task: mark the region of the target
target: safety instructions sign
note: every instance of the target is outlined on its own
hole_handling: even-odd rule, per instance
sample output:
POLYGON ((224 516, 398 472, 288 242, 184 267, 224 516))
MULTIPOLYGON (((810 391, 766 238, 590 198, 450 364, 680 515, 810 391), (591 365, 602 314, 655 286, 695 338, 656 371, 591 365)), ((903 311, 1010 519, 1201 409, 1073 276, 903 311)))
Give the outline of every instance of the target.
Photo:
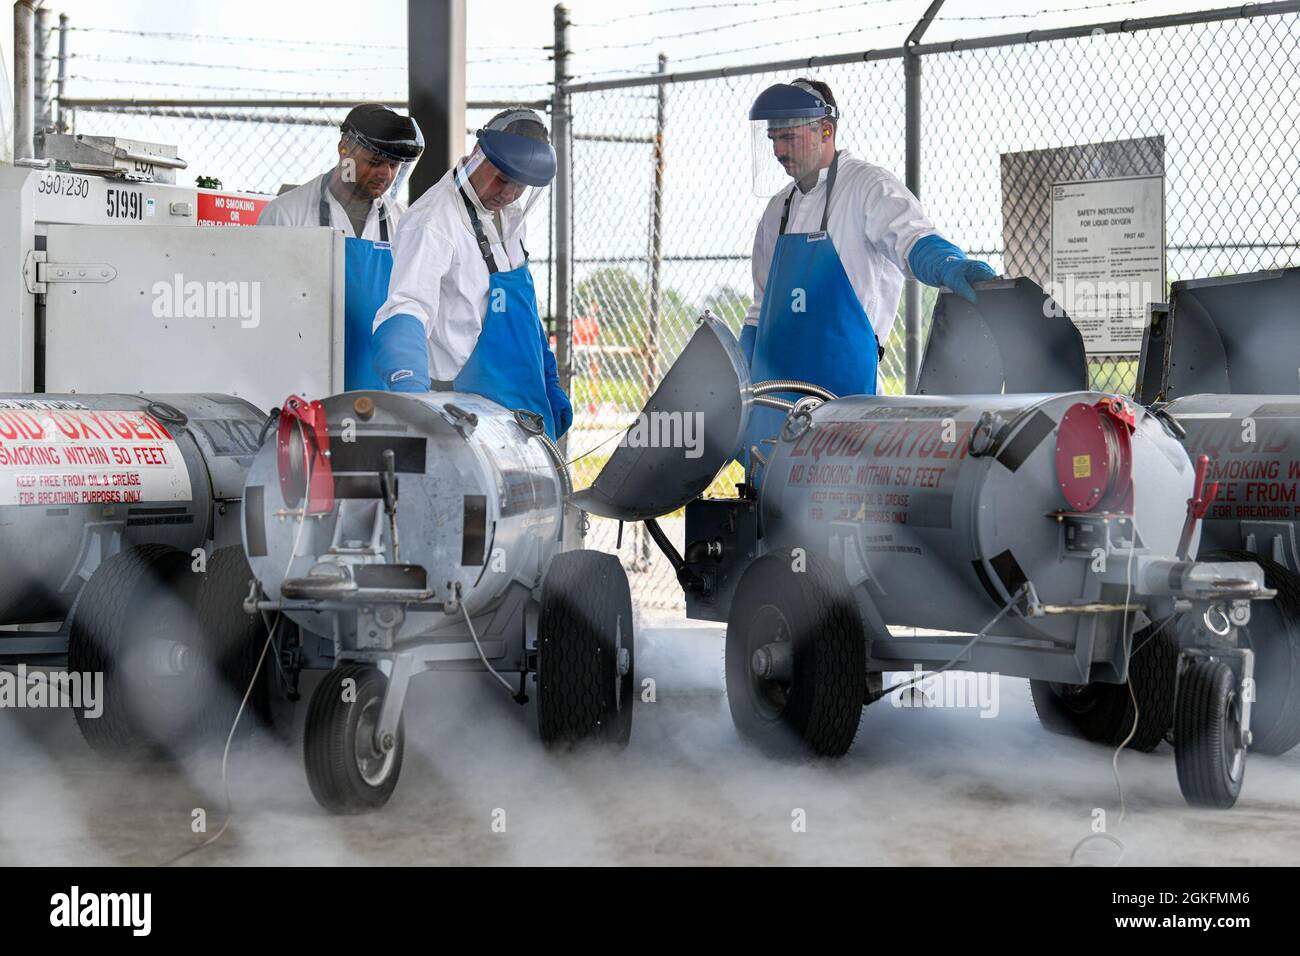
POLYGON ((187 466, 174 437, 162 423, 147 412, 130 410, 101 410, 39 407, 40 403, 0 402, 0 505, 54 506, 191 500, 191 489, 187 466))
POLYGON ((1164 176, 1154 175, 1053 183, 1051 209, 1051 283, 1048 291, 1078 327, 1088 353, 1138 355, 1151 303, 1165 301, 1164 220, 1164 176))

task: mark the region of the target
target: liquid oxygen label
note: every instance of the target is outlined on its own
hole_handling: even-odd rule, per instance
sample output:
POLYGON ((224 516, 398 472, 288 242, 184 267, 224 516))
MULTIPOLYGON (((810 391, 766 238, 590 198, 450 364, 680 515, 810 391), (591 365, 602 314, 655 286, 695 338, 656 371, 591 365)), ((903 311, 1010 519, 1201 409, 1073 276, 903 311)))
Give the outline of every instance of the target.
POLYGON ((161 422, 145 412, 122 410, 0 408, 0 505, 55 506, 192 500, 187 467, 175 439, 161 422))

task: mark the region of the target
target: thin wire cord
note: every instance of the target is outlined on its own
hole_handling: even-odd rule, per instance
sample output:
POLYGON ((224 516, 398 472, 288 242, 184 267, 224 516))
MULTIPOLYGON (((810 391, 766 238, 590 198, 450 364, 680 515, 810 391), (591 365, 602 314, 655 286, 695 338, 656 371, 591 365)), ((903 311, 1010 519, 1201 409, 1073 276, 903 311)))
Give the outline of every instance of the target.
MULTIPOLYGON (((215 843, 227 831, 233 818, 228 775, 228 759, 233 739, 252 692, 256 685, 267 650, 271 646, 283 614, 283 610, 277 610, 275 621, 268 633, 253 673, 226 739, 221 763, 221 779, 223 790, 223 822, 217 831, 197 846, 192 847, 165 861, 161 866, 169 866, 215 843)), ((295 421, 302 441, 304 462, 304 494, 299 522, 283 578, 288 577, 298 550, 305 525, 310 498, 311 463, 309 447, 301 419, 295 421)))

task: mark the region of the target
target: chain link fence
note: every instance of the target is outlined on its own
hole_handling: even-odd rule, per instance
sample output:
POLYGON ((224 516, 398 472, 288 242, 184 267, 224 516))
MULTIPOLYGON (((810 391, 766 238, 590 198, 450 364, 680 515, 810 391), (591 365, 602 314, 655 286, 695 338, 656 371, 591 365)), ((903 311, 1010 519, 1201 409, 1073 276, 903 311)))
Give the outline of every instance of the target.
MULTIPOLYGON (((341 124, 352 104, 343 102, 320 105, 287 102, 277 105, 230 104, 219 101, 198 101, 177 105, 146 105, 112 104, 70 99, 72 105, 64 108, 64 120, 71 132, 87 135, 110 135, 177 146, 188 167, 177 174, 177 182, 193 185, 199 177, 217 180, 225 190, 275 195, 325 172, 336 163, 341 124)), ((549 319, 552 311, 551 208, 546 208, 530 219, 528 244, 543 317, 549 319)), ((499 110, 497 104, 470 104, 467 110, 467 147, 475 130, 499 110)), ((396 108, 406 108, 403 102, 388 102, 396 108)))
MULTIPOLYGON (((1164 174, 1167 281, 1300 265, 1300 3, 1277 3, 1224 11, 874 52, 674 75, 670 59, 656 78, 570 84, 564 89, 571 118, 569 181, 571 200, 571 369, 575 422, 567 443, 576 488, 588 485, 691 333, 698 314, 707 308, 738 332, 753 291, 749 251, 764 201, 752 193, 747 108, 762 88, 803 75, 829 82, 842 109, 837 145, 904 178, 907 160, 908 108, 905 72, 909 52, 920 65, 919 160, 922 202, 941 233, 1003 273, 1029 276, 1047 286, 1051 247, 1042 234, 1050 196, 1006 174, 1016 159, 1037 184, 1153 170, 1164 174)), ((177 106, 74 105, 74 130, 178 145, 189 166, 183 177, 214 176, 226 189, 274 194, 329 167, 346 105, 257 106, 198 100, 177 106)), ((589 547, 620 551, 640 606, 681 607, 681 590, 641 526, 593 519, 589 547)), ((558 294, 551 251, 557 217, 553 205, 530 222, 529 245, 543 313, 552 322, 558 294)), ((1124 393, 1135 387, 1136 355, 1091 355, 1092 386, 1124 393)), ((881 365, 886 393, 906 391, 905 324, 901 304, 881 365)), ((742 473, 734 465, 719 475, 710 493, 731 495, 742 473)), ((937 291, 921 288, 920 331, 924 340, 937 291)), ((679 513, 661 522, 681 548, 684 522, 679 513)), ((467 125, 471 131, 496 110, 471 107, 467 125)))
MULTIPOLYGON (((1003 156, 1020 153, 1044 183, 1153 171, 1165 175, 1167 281, 1300 265, 1300 16, 1294 3, 1194 16, 1110 24, 1045 34, 912 48, 921 66, 920 160, 922 201, 940 232, 1001 273, 1027 275, 1048 286, 1051 234, 1042 235, 1051 191, 1003 187, 1003 156), (1080 146, 1064 164, 1055 150, 1080 146), (1088 146, 1127 143, 1111 151, 1088 146)), ((627 425, 692 332, 697 314, 708 308, 738 332, 753 289, 748 255, 764 201, 751 193, 747 112, 755 95, 770 84, 808 75, 829 82, 842 111, 836 144, 903 177, 906 157, 905 55, 902 49, 857 57, 710 72, 705 75, 576 84, 569 89, 572 120, 574 401, 576 412, 568 449, 576 455, 575 486, 586 486, 605 462, 620 429, 627 425), (656 169, 662 139, 663 170, 656 169)), ((673 573, 639 526, 628 526, 620 550, 642 606, 680 607, 682 598, 673 573)), ((1092 387, 1127 393, 1135 387, 1136 354, 1090 355, 1092 387)), ((882 362, 886 392, 906 391, 902 306, 882 362)), ((595 518, 589 546, 612 550, 620 533, 617 523, 595 518)), ((731 495, 741 474, 735 464, 720 475, 710 493, 731 495)), ((937 292, 922 288, 922 337, 927 331, 937 292)), ((682 548, 684 522, 679 513, 660 522, 682 548)), ((1168 288, 1152 289, 1150 301, 1165 301, 1168 288)))

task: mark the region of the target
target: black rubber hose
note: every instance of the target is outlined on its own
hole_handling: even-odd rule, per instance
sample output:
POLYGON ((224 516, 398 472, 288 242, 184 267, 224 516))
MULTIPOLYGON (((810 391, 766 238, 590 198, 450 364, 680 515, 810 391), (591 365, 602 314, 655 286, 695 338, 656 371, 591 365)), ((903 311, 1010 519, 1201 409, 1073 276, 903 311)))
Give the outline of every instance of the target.
POLYGON ((688 566, 661 528, 655 519, 647 519, 644 523, 652 538, 673 567, 680 585, 687 591, 703 591, 705 581, 688 566))
POLYGON ((259 435, 258 446, 259 450, 263 446, 267 434, 273 423, 277 424, 283 411, 278 407, 272 409, 264 422, 259 435))

